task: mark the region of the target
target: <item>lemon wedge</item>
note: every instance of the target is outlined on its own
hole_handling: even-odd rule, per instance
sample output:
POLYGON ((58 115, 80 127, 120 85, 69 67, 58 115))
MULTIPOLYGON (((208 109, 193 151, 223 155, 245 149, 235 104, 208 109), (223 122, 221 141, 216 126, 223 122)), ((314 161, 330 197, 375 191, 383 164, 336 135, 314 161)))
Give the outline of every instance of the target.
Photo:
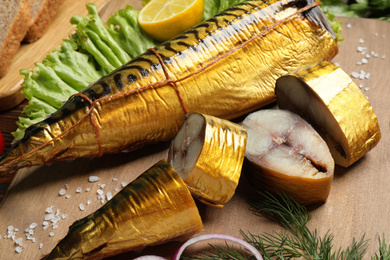
POLYGON ((204 8, 204 0, 152 0, 145 6, 141 10, 138 17, 138 20, 141 27, 147 33, 154 38, 160 41, 165 41, 171 39, 198 24, 202 19, 204 8))

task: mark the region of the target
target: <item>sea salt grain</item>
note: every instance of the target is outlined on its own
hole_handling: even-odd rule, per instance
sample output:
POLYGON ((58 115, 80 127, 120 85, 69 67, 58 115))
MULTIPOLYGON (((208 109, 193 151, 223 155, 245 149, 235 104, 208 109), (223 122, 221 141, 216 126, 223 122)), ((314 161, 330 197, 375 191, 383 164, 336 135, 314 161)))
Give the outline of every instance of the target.
POLYGON ((51 237, 55 236, 54 235, 54 232, 50 232, 49 235, 51 237))
POLYGON ((113 197, 111 192, 108 192, 106 195, 108 201, 112 199, 112 197, 113 197))
POLYGON ((120 183, 122 184, 122 187, 124 187, 128 184, 125 182, 120 183))
POLYGON ((118 180, 118 178, 114 177, 112 180, 115 182, 119 181, 118 180))
POLYGON ((352 28, 352 24, 350 23, 348 23, 347 26, 347 28, 352 28))
POLYGON ((100 178, 96 176, 90 176, 89 178, 89 182, 96 182, 100 180, 100 178))
POLYGON ((77 194, 78 193, 82 192, 82 188, 80 187, 79 186, 76 190, 77 194))
POLYGON ((80 203, 79 206, 80 210, 84 211, 85 209, 85 205, 82 203, 80 203))
POLYGON ((361 46, 359 46, 358 48, 357 46, 357 51, 359 52, 363 52, 361 51, 365 50, 365 48, 361 46))
POLYGON ((18 247, 15 248, 15 250, 17 253, 21 253, 22 249, 19 245, 18 247))
POLYGON ((38 224, 34 222, 31 224, 30 224, 29 228, 31 229, 35 229, 36 228, 38 224))
POLYGON ((71 197, 70 193, 69 195, 68 193, 65 197, 68 199, 71 197))
POLYGON ((364 43, 364 41, 361 37, 359 40, 359 43, 364 43))
POLYGON ((66 190, 64 189, 62 189, 59 191, 59 195, 62 196, 66 194, 66 190))
POLYGON ((353 78, 359 78, 359 73, 355 72, 352 72, 351 75, 353 78))

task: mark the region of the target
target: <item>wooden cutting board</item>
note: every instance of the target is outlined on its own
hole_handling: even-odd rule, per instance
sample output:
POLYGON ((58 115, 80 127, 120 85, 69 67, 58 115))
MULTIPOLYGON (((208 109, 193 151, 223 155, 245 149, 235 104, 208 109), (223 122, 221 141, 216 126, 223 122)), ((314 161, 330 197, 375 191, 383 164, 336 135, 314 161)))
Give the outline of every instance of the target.
MULTIPOLYGON (((363 75, 362 71, 371 73, 368 78, 355 80, 358 85, 363 84, 362 90, 369 100, 378 116, 382 132, 382 138, 379 144, 361 160, 347 169, 336 167, 334 183, 327 203, 311 210, 313 218, 309 223, 309 229, 317 229, 319 236, 323 236, 330 230, 334 235, 334 252, 340 247, 346 248, 354 238, 359 239, 365 234, 370 243, 366 257, 368 259, 378 248, 377 236, 385 233, 386 241, 390 241, 390 196, 389 187, 390 177, 389 118, 388 101, 390 97, 388 86, 390 79, 390 51, 388 43, 390 36, 390 23, 363 19, 339 18, 343 23, 343 35, 345 39, 340 45, 340 52, 334 61, 349 74, 356 72, 363 75), (365 49, 370 58, 358 51, 358 47, 365 49), (359 64, 363 58, 367 59, 367 63, 359 64)), ((0 207, 0 259, 37 259, 42 255, 48 253, 67 232, 69 225, 99 208, 102 204, 98 197, 98 189, 115 194, 122 186, 122 182, 129 183, 159 160, 167 157, 168 142, 132 152, 109 155, 93 160, 79 159, 68 163, 64 162, 18 171, 0 207), (55 211, 59 210, 59 215, 67 214, 66 218, 59 221, 56 230, 51 226, 44 230, 42 225, 49 206, 55 211), (16 234, 16 238, 23 238, 23 248, 21 253, 15 253, 15 244, 12 240, 4 238, 10 225, 19 230, 16 234), (39 224, 34 230, 35 243, 26 239, 25 230, 33 223, 39 224), (100 181, 92 183, 88 181, 89 176, 98 176, 100 181), (60 189, 64 189, 69 197, 59 195, 60 189), (80 210, 80 204, 84 204, 85 210, 80 210)), ((210 208, 198 202, 199 210, 205 226, 204 233, 223 233, 240 236, 240 230, 257 234, 283 230, 278 225, 262 217, 256 216, 250 211, 245 199, 254 191, 243 176, 233 199, 221 209, 210 208)), ((170 257, 181 243, 175 242, 148 248, 141 252, 124 254, 111 259, 131 259, 140 254, 153 254, 170 257)))
POLYGON ((21 94, 23 77, 18 73, 22 69, 29 69, 34 68, 34 62, 41 62, 46 55, 51 51, 59 47, 63 39, 67 38, 74 31, 74 27, 71 25, 70 20, 73 15, 78 14, 85 16, 88 13, 85 7, 86 3, 92 2, 96 4, 98 7, 103 19, 107 19, 113 10, 124 7, 126 3, 131 3, 135 6, 140 6, 141 0, 129 0, 125 1, 115 0, 66 0, 63 4, 54 18, 47 31, 42 38, 35 42, 30 44, 24 43, 14 57, 11 65, 6 75, 0 79, 0 111, 4 111, 12 108, 18 105, 24 100, 24 96, 21 94))

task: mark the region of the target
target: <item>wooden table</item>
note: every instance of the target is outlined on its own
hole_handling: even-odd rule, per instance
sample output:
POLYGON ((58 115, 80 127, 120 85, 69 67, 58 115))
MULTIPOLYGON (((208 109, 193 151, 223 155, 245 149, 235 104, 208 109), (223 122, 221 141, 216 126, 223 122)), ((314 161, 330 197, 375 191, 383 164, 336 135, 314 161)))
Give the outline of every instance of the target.
MULTIPOLYGON (((377 236, 385 234, 386 239, 390 242, 390 196, 389 187, 390 179, 389 116, 388 103, 390 92, 387 88, 390 81, 390 23, 365 19, 339 18, 343 23, 343 35, 345 39, 340 45, 340 54, 333 60, 349 74, 365 72, 369 72, 370 76, 364 79, 354 79, 358 85, 362 84, 362 90, 372 105, 378 117, 382 132, 382 139, 374 149, 354 165, 348 168, 336 167, 334 183, 327 203, 310 211, 314 217, 308 226, 313 229, 317 228, 319 235, 323 236, 330 230, 334 235, 334 250, 350 245, 353 238, 360 239, 365 233, 370 245, 365 259, 369 258, 378 248, 377 236), (364 47, 369 57, 358 51, 358 47, 364 47), (367 58, 367 63, 359 64, 363 58, 367 58)), ((20 254, 15 253, 15 245, 11 240, 0 238, 0 259, 32 259, 49 252, 66 233, 69 226, 76 220, 94 211, 102 205, 97 198, 97 190, 105 183, 104 191, 116 193, 116 189, 120 189, 122 181, 128 183, 159 160, 166 157, 168 143, 159 144, 135 152, 104 156, 93 160, 81 159, 68 163, 57 163, 50 166, 36 167, 19 171, 13 180, 0 206, 0 236, 6 235, 8 226, 12 225, 20 230, 16 237, 23 237, 26 246, 20 254), (46 209, 51 206, 69 216, 58 223, 58 229, 43 230, 42 225, 46 209), (34 233, 36 242, 26 241, 24 231, 33 222, 39 224, 34 233), (92 175, 99 176, 100 182, 90 183, 87 178, 92 175), (63 187, 71 197, 60 196, 59 192, 63 187), (85 210, 78 209, 80 202, 87 206, 85 210), (82 189, 81 193, 76 192, 78 187, 82 189), (112 181, 115 176, 119 181, 112 181)), ((282 229, 278 225, 264 218, 254 215, 245 201, 247 194, 254 190, 242 177, 235 196, 223 209, 215 209, 199 204, 199 208, 205 227, 204 233, 217 232, 240 236, 240 230, 257 234, 282 229)), ((9 142, 9 133, 13 128, 15 117, 20 111, 20 106, 12 110, 0 114, 0 130, 9 142)), ((164 256, 170 256, 180 243, 169 243, 165 245, 148 248, 142 254, 151 253, 164 256)), ((112 259, 131 259, 138 254, 128 253, 112 259)))

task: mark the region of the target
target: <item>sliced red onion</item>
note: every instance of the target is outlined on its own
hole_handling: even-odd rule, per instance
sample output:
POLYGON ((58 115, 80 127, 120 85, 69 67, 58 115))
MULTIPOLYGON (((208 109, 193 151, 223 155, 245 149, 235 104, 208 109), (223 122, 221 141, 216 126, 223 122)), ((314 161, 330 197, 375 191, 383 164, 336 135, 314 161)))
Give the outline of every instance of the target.
POLYGON ((248 251, 252 253, 257 260, 263 260, 263 258, 259 251, 253 246, 247 242, 243 240, 233 236, 222 234, 207 234, 203 235, 199 235, 192 238, 186 241, 176 252, 172 258, 172 260, 179 260, 184 250, 189 246, 197 242, 206 240, 215 239, 229 241, 237 243, 241 245, 247 249, 248 251))
POLYGON ((159 256, 151 255, 144 255, 146 256, 141 256, 134 259, 132 260, 166 260, 168 259, 159 256))

